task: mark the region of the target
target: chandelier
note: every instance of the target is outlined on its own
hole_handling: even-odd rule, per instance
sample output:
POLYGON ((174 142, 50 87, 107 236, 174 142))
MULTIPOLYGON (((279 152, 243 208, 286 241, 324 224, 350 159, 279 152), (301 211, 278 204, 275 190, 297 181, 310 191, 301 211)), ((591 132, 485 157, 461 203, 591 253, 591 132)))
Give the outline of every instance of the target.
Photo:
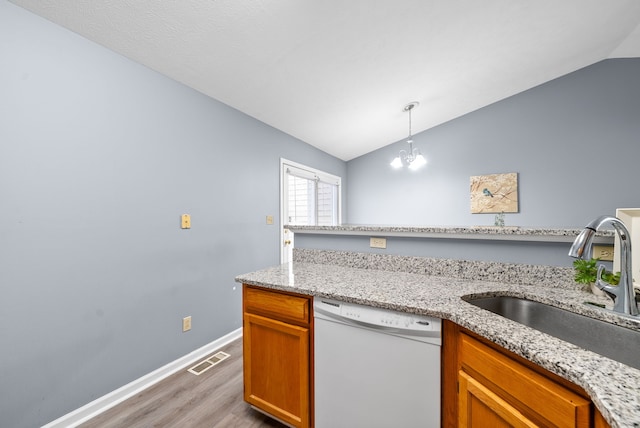
POLYGON ((409 135, 407 141, 409 145, 408 150, 401 150, 398 156, 394 158, 390 165, 395 168, 399 168, 406 166, 413 171, 418 169, 427 163, 423 155, 421 154, 419 149, 413 147, 411 124, 411 113, 413 109, 417 107, 419 103, 414 101, 406 105, 403 109, 403 111, 408 113, 409 123, 409 135))

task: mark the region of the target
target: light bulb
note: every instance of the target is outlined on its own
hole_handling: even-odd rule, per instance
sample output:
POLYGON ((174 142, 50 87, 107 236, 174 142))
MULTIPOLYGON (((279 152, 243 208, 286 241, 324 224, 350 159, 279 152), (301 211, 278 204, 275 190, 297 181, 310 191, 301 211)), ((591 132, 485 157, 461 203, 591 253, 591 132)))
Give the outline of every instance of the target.
POLYGON ((423 155, 422 154, 418 154, 408 167, 408 168, 412 170, 416 170, 425 165, 427 162, 423 155))
POLYGON ((403 165, 401 160, 399 156, 395 158, 394 158, 392 162, 389 164, 394 168, 401 168, 403 165))

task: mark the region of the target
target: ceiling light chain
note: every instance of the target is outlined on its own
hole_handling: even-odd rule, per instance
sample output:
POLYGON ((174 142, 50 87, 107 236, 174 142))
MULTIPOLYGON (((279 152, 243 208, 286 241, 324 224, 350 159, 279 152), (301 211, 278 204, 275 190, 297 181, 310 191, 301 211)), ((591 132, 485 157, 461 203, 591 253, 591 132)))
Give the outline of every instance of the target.
POLYGON ((409 135, 407 141, 409 145, 409 151, 401 150, 398 156, 391 162, 391 166, 395 168, 399 168, 405 165, 407 165, 409 169, 415 170, 426 164, 426 160, 422 154, 421 154, 419 149, 413 147, 412 130, 412 110, 420 104, 416 100, 406 105, 403 109, 403 111, 408 112, 409 120, 409 135))

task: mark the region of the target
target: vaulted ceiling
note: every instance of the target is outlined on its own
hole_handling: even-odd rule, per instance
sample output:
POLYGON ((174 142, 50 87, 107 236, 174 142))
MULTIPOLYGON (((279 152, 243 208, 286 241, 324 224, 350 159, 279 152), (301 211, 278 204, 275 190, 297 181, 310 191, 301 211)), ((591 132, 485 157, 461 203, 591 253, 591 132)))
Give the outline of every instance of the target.
POLYGON ((640 1, 636 0, 206 0, 159 1, 155 0, 10 0, 16 4, 337 157, 346 161, 400 140, 408 134, 408 122, 403 107, 413 100, 421 103, 412 113, 413 131, 417 133, 596 62, 615 57, 640 57, 640 1))

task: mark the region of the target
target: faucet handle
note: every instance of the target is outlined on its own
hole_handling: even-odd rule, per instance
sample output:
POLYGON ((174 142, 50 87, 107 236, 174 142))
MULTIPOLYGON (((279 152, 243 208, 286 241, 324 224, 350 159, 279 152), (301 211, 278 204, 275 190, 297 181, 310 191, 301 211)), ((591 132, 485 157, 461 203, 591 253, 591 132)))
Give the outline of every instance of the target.
POLYGON ((602 275, 605 271, 605 267, 603 264, 599 264, 598 266, 595 285, 601 290, 609 296, 614 302, 620 297, 619 294, 622 287, 613 286, 607 282, 602 279, 602 275))
MULTIPOLYGON (((599 264, 597 268, 597 272, 596 279, 597 282, 604 282, 604 280, 602 280, 602 274, 603 274, 605 270, 605 266, 603 264, 599 264)), ((606 282, 605 283, 606 285, 606 282)))

